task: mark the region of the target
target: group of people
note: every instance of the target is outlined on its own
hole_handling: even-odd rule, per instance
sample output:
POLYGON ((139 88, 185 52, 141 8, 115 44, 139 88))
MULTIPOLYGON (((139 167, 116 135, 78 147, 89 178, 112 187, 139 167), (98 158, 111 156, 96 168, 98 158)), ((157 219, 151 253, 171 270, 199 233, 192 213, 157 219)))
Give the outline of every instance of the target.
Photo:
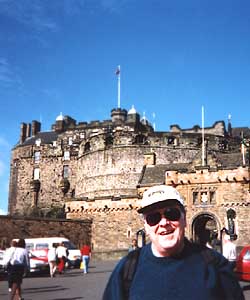
MULTIPOLYGON (((65 271, 66 264, 71 264, 68 258, 69 252, 67 248, 65 246, 63 242, 58 245, 59 244, 53 244, 51 249, 49 249, 48 254, 48 259, 50 270, 50 276, 53 277, 55 276, 55 273, 58 269, 58 273, 61 274, 65 271)), ((81 254, 81 258, 80 267, 83 271, 84 275, 88 273, 90 258, 91 260, 91 248, 89 244, 85 243, 84 243, 81 248, 80 250, 81 254)))
MULTIPOLYGON (((183 198, 176 189, 170 186, 161 185, 149 188, 143 195, 139 211, 144 221, 144 229, 150 240, 145 246, 130 252, 118 262, 109 279, 103 295, 103 300, 133 300, 137 299, 152 300, 245 300, 244 295, 237 279, 228 260, 219 252, 204 245, 191 242, 185 237, 185 228, 187 224, 185 207, 183 198)), ((133 248, 137 248, 135 244, 133 248)))
MULTIPOLYGON (((23 299, 21 294, 22 294, 21 287, 24 275, 29 272, 30 264, 28 252, 26 248, 25 239, 13 239, 10 246, 5 252, 4 257, 4 265, 8 275, 8 286, 11 300, 17 299, 19 300, 23 299)), ((48 251, 48 260, 50 273, 50 277, 54 277, 56 272, 62 274, 65 270, 66 264, 70 263, 68 259, 69 252, 63 242, 59 244, 53 243, 51 248, 48 251)), ((91 247, 87 244, 83 244, 80 251, 81 251, 82 259, 81 261, 82 265, 83 273, 88 273, 89 264, 91 256, 91 247)))
POLYGON ((58 270, 59 274, 61 274, 65 271, 65 267, 66 263, 68 260, 68 250, 65 246, 63 242, 59 244, 53 243, 51 248, 48 251, 48 260, 50 272, 50 276, 53 277, 54 277, 57 270, 58 270))

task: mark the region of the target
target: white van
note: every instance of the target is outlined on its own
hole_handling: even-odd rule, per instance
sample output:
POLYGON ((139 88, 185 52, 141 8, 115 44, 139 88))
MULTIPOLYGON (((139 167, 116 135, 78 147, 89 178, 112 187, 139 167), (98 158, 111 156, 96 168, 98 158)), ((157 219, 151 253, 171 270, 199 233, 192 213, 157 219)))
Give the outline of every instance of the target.
POLYGON ((25 239, 26 247, 26 248, 29 252, 30 256, 30 270, 31 272, 40 271, 47 269, 48 269, 48 251, 52 246, 52 244, 59 244, 63 242, 64 246, 67 248, 69 253, 68 258, 72 266, 76 267, 80 266, 81 258, 81 254, 79 249, 77 249, 75 245, 66 238, 62 237, 48 237, 46 238, 31 238, 25 239))

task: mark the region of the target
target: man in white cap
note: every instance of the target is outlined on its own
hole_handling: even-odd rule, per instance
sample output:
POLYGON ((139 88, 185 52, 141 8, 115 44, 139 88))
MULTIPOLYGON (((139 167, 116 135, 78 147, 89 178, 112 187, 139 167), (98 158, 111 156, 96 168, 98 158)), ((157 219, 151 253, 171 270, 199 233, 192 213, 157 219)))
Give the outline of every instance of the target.
POLYGON ((103 300, 123 300, 127 299, 134 300, 227 300, 243 300, 244 298, 241 288, 236 278, 232 272, 227 260, 217 252, 204 246, 193 244, 185 238, 186 216, 183 199, 176 189, 170 186, 161 185, 149 188, 143 195, 141 203, 141 208, 137 211, 143 215, 145 230, 151 241, 140 250, 136 250, 120 260, 111 275, 103 296, 103 300))

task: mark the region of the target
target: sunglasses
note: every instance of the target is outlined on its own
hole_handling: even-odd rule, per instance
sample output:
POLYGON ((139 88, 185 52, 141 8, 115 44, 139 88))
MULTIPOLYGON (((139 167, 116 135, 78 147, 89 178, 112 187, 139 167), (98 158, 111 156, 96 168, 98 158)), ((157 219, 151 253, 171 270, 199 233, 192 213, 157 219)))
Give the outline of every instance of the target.
POLYGON ((181 215, 181 213, 179 209, 174 207, 170 207, 166 209, 165 209, 163 213, 158 212, 150 213, 146 215, 145 219, 148 225, 153 226, 157 225, 161 220, 162 219, 162 215, 167 219, 170 221, 177 221, 180 219, 181 215))

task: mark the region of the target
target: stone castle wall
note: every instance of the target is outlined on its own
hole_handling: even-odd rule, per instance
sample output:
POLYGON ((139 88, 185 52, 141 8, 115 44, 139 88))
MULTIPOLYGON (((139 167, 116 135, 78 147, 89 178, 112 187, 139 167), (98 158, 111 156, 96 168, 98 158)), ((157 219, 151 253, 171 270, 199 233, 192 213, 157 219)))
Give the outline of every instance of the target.
POLYGON ((131 244, 131 240, 136 237, 137 231, 143 228, 143 221, 137 211, 139 204, 137 197, 129 197, 125 199, 111 199, 88 201, 67 201, 66 204, 67 218, 72 219, 91 219, 93 223, 92 230, 92 245, 95 253, 102 253, 102 257, 104 254, 106 258, 114 258, 114 253, 118 253, 121 256, 127 253, 129 245, 131 244))
POLYGON ((179 191, 183 196, 185 201, 185 205, 187 209, 188 228, 188 233, 190 237, 193 235, 192 228, 193 220, 200 214, 210 214, 216 218, 219 232, 224 226, 225 228, 229 227, 227 216, 227 211, 232 208, 236 213, 235 223, 237 238, 236 245, 243 245, 250 242, 250 228, 248 224, 248 221, 250 217, 250 204, 249 183, 247 179, 249 175, 248 168, 242 167, 233 169, 211 171, 206 168, 190 173, 179 173, 175 171, 167 171, 166 176, 166 184, 174 184, 179 191), (212 194, 214 198, 210 198, 212 194), (194 192, 196 196, 194 199, 194 192))
POLYGON ((27 218, 20 217, 0 216, 0 247, 8 247, 10 243, 13 238, 25 238, 48 237, 63 237, 67 238, 73 242, 77 247, 80 247, 84 241, 91 241, 92 224, 92 220, 69 220, 61 219, 27 218))
MULTIPOLYGON (((198 125, 190 129, 182 129, 177 125, 173 125, 170 132, 154 132, 152 126, 146 121, 141 122, 138 115, 126 115, 126 111, 117 109, 112 111, 112 119, 103 122, 95 121, 89 123, 81 122, 77 125, 75 120, 69 117, 60 116, 52 127, 53 132, 39 134, 40 126, 31 137, 26 137, 22 128, 21 142, 12 150, 9 203, 9 211, 11 215, 26 215, 34 207, 43 212, 48 212, 54 207, 65 208, 67 218, 78 220, 92 220, 91 236, 93 249, 97 252, 106 252, 108 256, 111 251, 125 251, 138 230, 142 229, 143 223, 137 213, 138 203, 142 190, 155 183, 175 185, 187 200, 187 216, 188 220, 187 233, 188 237, 193 237, 193 225, 201 214, 206 220, 216 220, 218 229, 228 226, 226 217, 226 213, 229 208, 235 208, 237 229, 239 234, 238 242, 249 241, 247 225, 244 220, 249 214, 248 196, 247 187, 249 175, 243 168, 229 171, 216 169, 220 163, 213 158, 207 163, 217 170, 213 173, 206 170, 195 171, 195 166, 200 166, 201 154, 201 129, 198 125), (162 165, 162 175, 156 179, 152 176, 149 181, 142 182, 141 180, 147 167, 152 168, 162 165), (170 168, 174 165, 193 163, 192 171, 178 170, 176 166, 173 171, 167 171, 168 177, 164 178, 164 164, 170 168), (152 166, 146 166, 145 157, 149 152, 154 154, 152 166), (40 175, 38 180, 34 180, 34 171, 38 167, 40 175), (66 166, 69 170, 68 177, 64 178, 63 171, 66 166), (36 152, 40 152, 40 159, 36 163, 34 158, 36 152), (194 202, 194 192, 197 198, 194 202)), ((239 152, 239 140, 227 135, 224 122, 217 122, 211 127, 205 128, 206 140, 205 139, 206 156, 209 152, 211 157, 219 152, 239 152)), ((56 227, 56 231, 60 232, 60 228, 56 227)))
POLYGON ((130 145, 132 146, 118 146, 97 151, 91 151, 79 157, 71 155, 69 160, 64 160, 63 151, 59 152, 56 147, 54 155, 50 146, 28 146, 16 148, 13 152, 12 157, 10 188, 11 192, 9 202, 10 211, 12 214, 16 212, 23 213, 36 204, 45 211, 54 206, 64 206, 64 198, 69 196, 74 193, 74 197, 87 197, 91 198, 95 197, 112 195, 127 194, 134 190, 140 177, 144 163, 144 153, 151 152, 153 148, 156 155, 156 161, 158 164, 167 163, 190 162, 197 153, 197 148, 188 148, 184 153, 182 148, 178 147, 157 146, 155 147, 130 145), (32 187, 33 174, 35 168, 39 168, 40 172, 40 184, 37 201, 35 199, 35 193, 32 187), (63 168, 66 164, 69 168, 69 175, 68 180, 70 185, 66 194, 64 194, 61 188, 61 184, 63 173, 63 168), (39 163, 35 163, 34 158, 34 152, 40 150, 41 156, 39 163))

